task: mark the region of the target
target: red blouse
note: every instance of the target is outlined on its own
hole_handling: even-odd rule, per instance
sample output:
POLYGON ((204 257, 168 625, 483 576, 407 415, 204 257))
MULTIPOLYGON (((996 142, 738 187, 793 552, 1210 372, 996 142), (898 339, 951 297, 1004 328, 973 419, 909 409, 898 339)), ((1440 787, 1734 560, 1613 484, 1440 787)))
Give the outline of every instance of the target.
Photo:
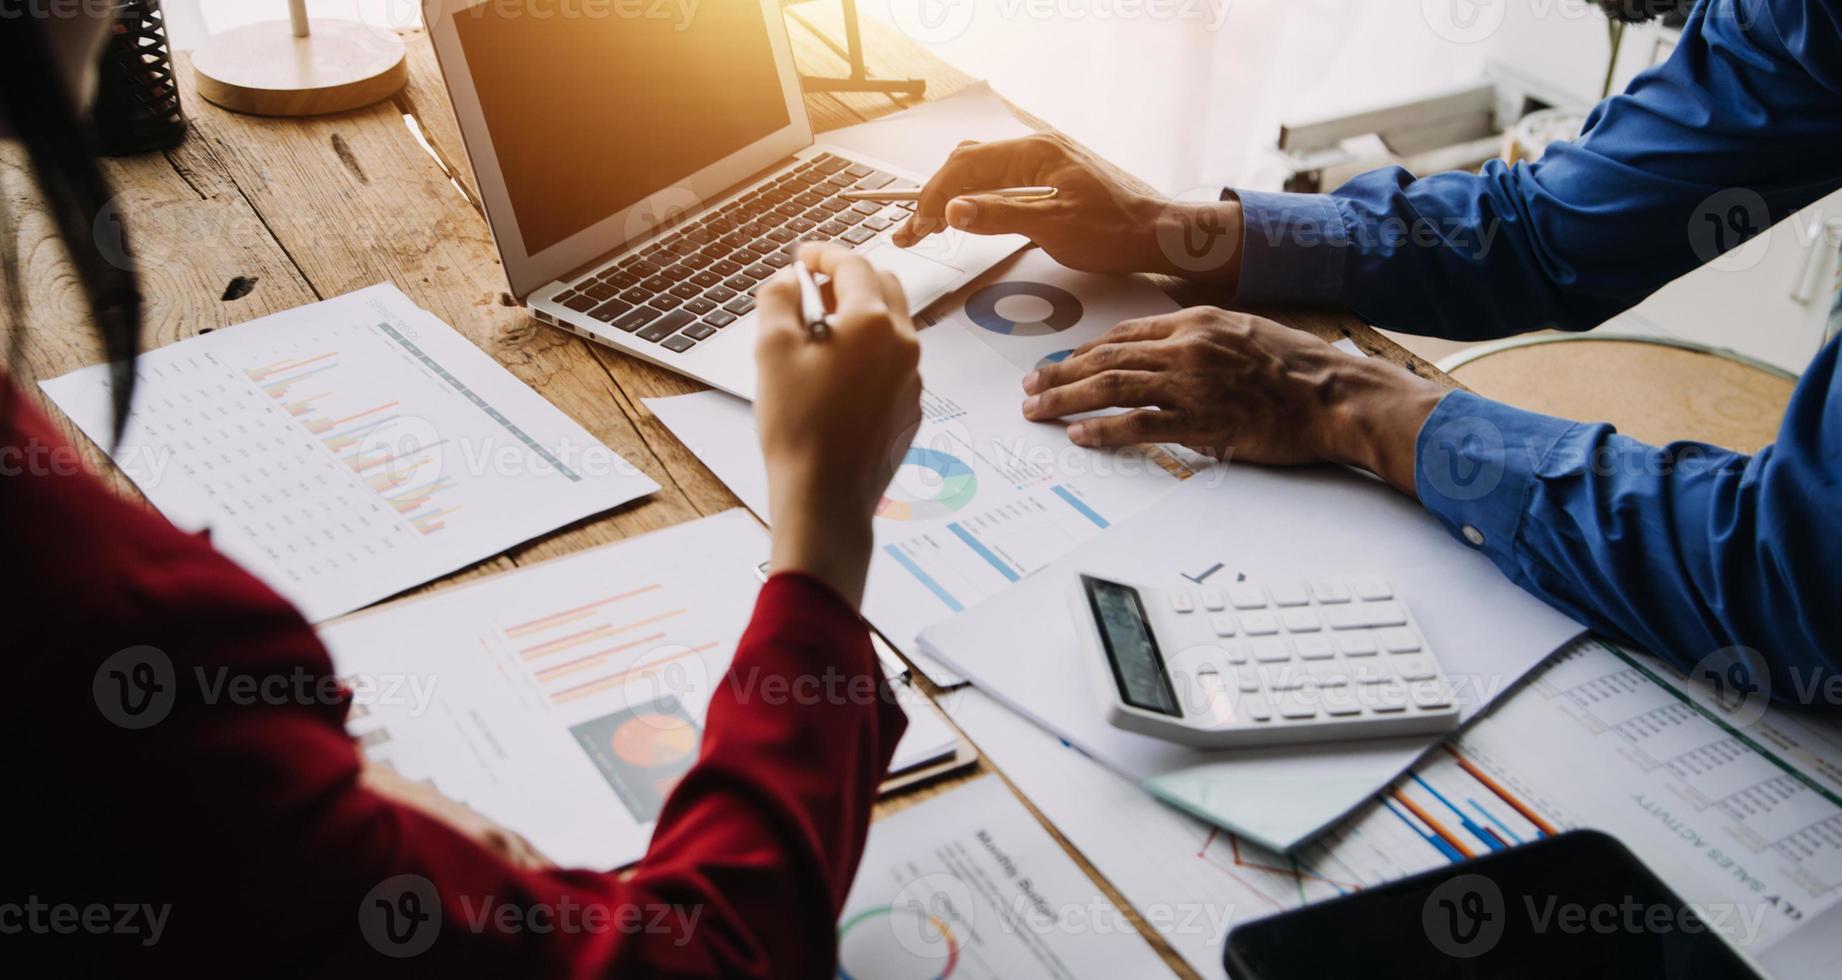
POLYGON ((0 878, 0 946, 16 964, 35 945, 56 958, 58 974, 251 975, 279 973, 519 976, 831 976, 835 967, 835 922, 863 848, 870 808, 906 719, 884 686, 863 624, 834 591, 812 577, 781 573, 766 583, 733 662, 756 682, 718 685, 698 761, 667 801, 647 855, 630 874, 521 871, 422 811, 397 804, 359 785, 360 757, 342 727, 347 702, 315 697, 242 708, 208 696, 226 677, 281 678, 289 691, 331 674, 330 660, 306 622, 262 583, 143 505, 121 499, 94 477, 38 410, 0 377, 0 516, 8 581, 0 590, 7 660, 18 668, 4 690, 8 784, 0 878), (763 699, 761 678, 830 673, 859 681, 819 688, 847 694, 812 704, 763 699))

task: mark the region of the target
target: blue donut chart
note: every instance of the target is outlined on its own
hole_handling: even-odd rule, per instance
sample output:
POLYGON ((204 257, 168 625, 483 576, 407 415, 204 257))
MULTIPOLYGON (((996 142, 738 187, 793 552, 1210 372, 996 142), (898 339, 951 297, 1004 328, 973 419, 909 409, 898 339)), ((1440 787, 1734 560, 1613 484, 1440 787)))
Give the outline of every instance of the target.
POLYGON ((1052 334, 1068 329, 1079 322, 1083 313, 1082 303, 1073 294, 1059 287, 1043 283, 1024 281, 995 283, 976 292, 966 302, 965 313, 977 326, 994 333, 1023 336, 1052 334), (1031 296, 1050 303, 1051 312, 1041 321, 1019 322, 1008 319, 997 312, 998 302, 1014 296, 1031 296))

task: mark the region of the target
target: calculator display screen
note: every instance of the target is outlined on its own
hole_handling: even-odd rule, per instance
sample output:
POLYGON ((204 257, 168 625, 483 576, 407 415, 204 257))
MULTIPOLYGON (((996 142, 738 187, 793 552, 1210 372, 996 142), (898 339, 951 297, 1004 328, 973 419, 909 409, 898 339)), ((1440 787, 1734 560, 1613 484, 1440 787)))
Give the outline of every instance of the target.
POLYGON ((1128 586, 1083 575, 1083 581, 1095 621, 1099 629, 1122 700, 1134 707, 1176 717, 1181 715, 1171 688, 1161 652, 1153 635, 1138 592, 1128 586))

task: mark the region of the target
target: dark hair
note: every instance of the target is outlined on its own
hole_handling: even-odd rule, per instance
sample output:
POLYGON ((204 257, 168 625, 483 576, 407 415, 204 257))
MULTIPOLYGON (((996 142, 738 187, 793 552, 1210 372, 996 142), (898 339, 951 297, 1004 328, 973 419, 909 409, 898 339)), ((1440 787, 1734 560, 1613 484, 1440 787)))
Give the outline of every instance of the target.
MULTIPOLYGON (((95 328, 100 333, 110 365, 115 440, 119 440, 127 420, 134 382, 133 362, 139 351, 141 298, 124 237, 121 249, 100 250, 95 239, 98 217, 111 200, 111 190, 98 165, 91 132, 74 103, 52 49, 45 16, 32 16, 7 0, 0 7, 0 109, 26 151, 37 184, 84 291, 95 328)), ((11 234, 0 247, 15 346, 21 343, 25 327, 18 259, 11 234)))

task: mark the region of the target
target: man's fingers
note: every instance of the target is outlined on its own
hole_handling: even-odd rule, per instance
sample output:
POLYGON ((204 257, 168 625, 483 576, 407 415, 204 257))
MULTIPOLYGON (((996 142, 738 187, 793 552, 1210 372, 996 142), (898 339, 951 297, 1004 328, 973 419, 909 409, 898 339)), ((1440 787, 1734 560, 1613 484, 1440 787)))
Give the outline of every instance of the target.
POLYGON ((969 142, 960 144, 923 187, 914 213, 893 236, 898 245, 908 246, 945 227, 944 211, 948 201, 967 192, 1029 183, 1034 179, 1042 158, 1039 137, 1025 137, 1017 139, 983 143, 969 142))
POLYGON ((1102 372, 1027 398, 1023 405, 1023 414, 1031 420, 1044 421, 1107 408, 1148 406, 1163 404, 1167 396, 1167 379, 1155 372, 1119 370, 1102 372))
POLYGON ((1120 322, 1098 337, 1076 348, 1072 357, 1078 357, 1104 345, 1161 339, 1170 335, 1179 326, 1173 314, 1127 320, 1120 322))
POLYGON ((1022 381, 1026 393, 1041 393, 1107 371, 1119 370, 1160 371, 1169 370, 1173 354, 1163 341, 1143 341, 1111 344, 1093 349, 1084 354, 1072 355, 1060 362, 1045 365, 1028 374, 1022 381))
POLYGON ((944 215, 948 225, 965 232, 984 235, 1015 234, 1028 235, 1053 213, 1056 203, 1053 199, 1011 199, 988 194, 955 197, 946 204, 944 215))
POLYGON ((1125 414, 1085 420, 1072 424, 1067 431, 1070 441, 1085 447, 1113 447, 1148 443, 1181 442, 1193 437, 1190 421, 1183 412, 1143 409, 1125 414))

